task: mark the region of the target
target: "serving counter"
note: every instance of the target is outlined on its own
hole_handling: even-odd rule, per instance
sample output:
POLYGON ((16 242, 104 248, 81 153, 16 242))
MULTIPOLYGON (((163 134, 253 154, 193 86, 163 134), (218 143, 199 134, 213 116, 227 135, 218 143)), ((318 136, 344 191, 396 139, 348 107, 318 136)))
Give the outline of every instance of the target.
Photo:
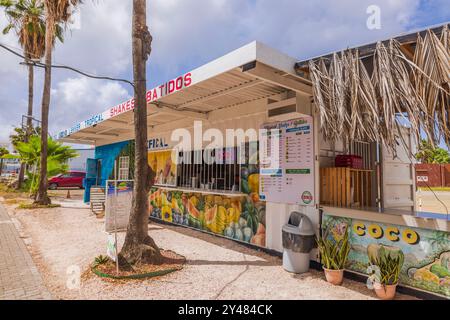
POLYGON ((430 213, 415 211, 410 211, 390 209, 385 209, 381 210, 377 208, 348 208, 325 206, 321 206, 322 211, 326 214, 329 214, 338 217, 350 218, 396 225, 410 227, 433 230, 448 232, 450 232, 450 216, 444 214, 430 213))

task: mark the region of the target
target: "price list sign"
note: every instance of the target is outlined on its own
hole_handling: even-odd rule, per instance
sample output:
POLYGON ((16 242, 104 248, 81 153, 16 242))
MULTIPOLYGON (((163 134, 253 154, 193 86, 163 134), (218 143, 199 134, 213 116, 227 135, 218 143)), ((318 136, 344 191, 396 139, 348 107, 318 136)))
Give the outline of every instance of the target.
POLYGON ((309 206, 315 206, 314 191, 314 153, 313 120, 309 115, 298 119, 281 122, 265 124, 262 129, 260 135, 260 158, 261 162, 260 173, 260 198, 265 201, 278 203, 295 204, 309 206))

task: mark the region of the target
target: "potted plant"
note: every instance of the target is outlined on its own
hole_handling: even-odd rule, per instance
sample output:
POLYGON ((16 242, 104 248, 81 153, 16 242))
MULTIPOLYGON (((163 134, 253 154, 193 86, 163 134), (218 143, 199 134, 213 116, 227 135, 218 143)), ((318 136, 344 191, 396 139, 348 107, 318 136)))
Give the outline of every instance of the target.
POLYGON ((380 299, 385 300, 390 300, 394 299, 396 293, 396 289, 399 281, 399 276, 404 260, 404 255, 401 250, 397 251, 392 251, 386 250, 382 247, 379 251, 377 256, 371 259, 371 263, 377 267, 375 274, 375 282, 373 287, 376 294, 380 299))
POLYGON ((328 282, 334 285, 342 285, 343 279, 344 271, 350 249, 348 228, 345 224, 343 235, 336 237, 329 237, 329 229, 320 237, 317 240, 319 250, 327 282, 328 282))

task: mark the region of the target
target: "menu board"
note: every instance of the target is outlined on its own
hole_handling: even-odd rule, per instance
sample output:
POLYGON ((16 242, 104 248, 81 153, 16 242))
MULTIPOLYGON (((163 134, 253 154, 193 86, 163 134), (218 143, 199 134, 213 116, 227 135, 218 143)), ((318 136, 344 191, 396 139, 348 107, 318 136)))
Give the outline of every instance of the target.
POLYGON ((133 181, 118 181, 108 180, 106 183, 106 196, 105 209, 106 213, 105 218, 105 232, 111 232, 126 230, 129 222, 129 216, 131 211, 133 194, 133 181))
POLYGON ((305 116, 298 119, 280 122, 265 124, 260 134, 260 159, 261 163, 260 172, 260 196, 261 200, 278 203, 295 204, 307 206, 315 206, 314 191, 314 139, 313 120, 311 116, 305 116))

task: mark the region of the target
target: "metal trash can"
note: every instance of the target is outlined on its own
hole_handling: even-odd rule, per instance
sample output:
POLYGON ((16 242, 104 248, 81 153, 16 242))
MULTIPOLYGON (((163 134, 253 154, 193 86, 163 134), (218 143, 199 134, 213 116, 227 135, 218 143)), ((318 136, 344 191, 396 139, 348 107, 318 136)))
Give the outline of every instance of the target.
POLYGON ((306 215, 295 211, 290 214, 289 222, 283 226, 282 231, 283 259, 283 266, 285 270, 294 273, 304 273, 309 271, 310 261, 310 253, 315 246, 315 234, 312 222, 306 215))

